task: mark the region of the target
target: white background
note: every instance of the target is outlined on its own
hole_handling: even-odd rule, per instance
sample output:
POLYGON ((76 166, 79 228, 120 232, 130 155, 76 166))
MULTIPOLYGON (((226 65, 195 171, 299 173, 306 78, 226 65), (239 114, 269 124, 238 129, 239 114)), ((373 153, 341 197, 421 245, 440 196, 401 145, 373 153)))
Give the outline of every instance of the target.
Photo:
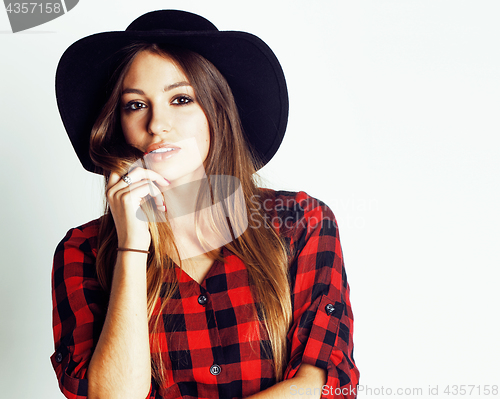
POLYGON ((361 373, 361 385, 376 397, 384 396, 380 390, 422 388, 424 398, 430 385, 439 387, 439 397, 453 397, 443 392, 448 384, 482 385, 500 384, 499 311, 499 184, 500 3, 496 1, 412 1, 408 0, 374 1, 293 0, 273 1, 117 1, 83 0, 65 16, 25 32, 11 34, 6 12, 0 9, 0 127, 1 143, 0 396, 7 398, 62 398, 48 357, 53 353, 50 278, 53 250, 68 229, 99 216, 102 208, 101 178, 84 171, 74 154, 59 117, 54 94, 54 74, 60 56, 69 45, 81 37, 106 30, 123 30, 135 17, 153 9, 182 7, 207 17, 221 30, 241 30, 255 33, 271 46, 281 61, 288 81, 291 107, 288 132, 279 153, 262 172, 274 189, 303 190, 329 204, 338 217, 355 318, 355 358, 361 373))

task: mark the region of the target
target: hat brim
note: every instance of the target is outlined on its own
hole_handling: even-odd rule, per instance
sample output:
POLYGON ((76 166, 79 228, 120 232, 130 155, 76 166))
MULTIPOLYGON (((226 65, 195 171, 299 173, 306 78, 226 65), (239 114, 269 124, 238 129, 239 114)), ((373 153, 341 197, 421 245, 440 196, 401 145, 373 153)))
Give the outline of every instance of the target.
POLYGON ((89 156, 89 141, 91 129, 107 99, 105 88, 121 60, 120 50, 134 42, 169 44, 185 48, 198 53, 213 63, 226 79, 232 90, 239 112, 244 132, 248 141, 262 164, 266 164, 276 152, 282 141, 288 120, 288 95, 283 71, 274 53, 261 39, 249 33, 232 31, 178 31, 159 30, 155 31, 125 31, 100 33, 81 39, 69 47, 60 59, 56 75, 56 92, 57 102, 64 125, 74 148, 84 168, 92 172, 96 172, 96 168, 89 156))

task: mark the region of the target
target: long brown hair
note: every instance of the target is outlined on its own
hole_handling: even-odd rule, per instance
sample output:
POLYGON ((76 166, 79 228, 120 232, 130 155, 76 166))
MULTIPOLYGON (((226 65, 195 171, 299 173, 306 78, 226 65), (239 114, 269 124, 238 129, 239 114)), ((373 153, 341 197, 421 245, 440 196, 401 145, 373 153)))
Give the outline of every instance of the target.
MULTIPOLYGON (((221 179, 209 177, 227 175, 239 179, 244 197, 241 207, 245 207, 246 213, 236 206, 232 209, 224 209, 236 220, 244 215, 248 215, 248 229, 225 247, 241 259, 247 268, 255 299, 259 306, 257 317, 262 319, 270 343, 276 379, 281 380, 286 359, 286 338, 292 315, 290 292, 288 277, 288 256, 286 247, 263 213, 263 193, 254 179, 258 164, 258 158, 254 156, 244 137, 236 105, 230 88, 225 79, 211 63, 200 55, 185 49, 141 43, 127 47, 127 55, 112 79, 110 95, 92 130, 90 142, 91 159, 102 171, 107 181, 112 171, 124 175, 135 161, 143 155, 125 142, 120 125, 120 110, 119 105, 123 80, 137 54, 145 50, 173 60, 184 73, 194 90, 197 101, 206 115, 210 132, 210 147, 204 166, 211 185, 210 195, 217 198, 227 198, 232 189, 221 179)), ((177 253, 172 230, 169 223, 154 223, 158 218, 157 208, 148 202, 141 206, 148 217, 152 240, 147 263, 147 301, 150 333, 156 331, 162 321, 161 312, 177 289, 176 284, 170 285, 167 292, 162 292, 162 281, 176 281, 175 264, 169 255, 177 253), (154 310, 161 293, 163 299, 161 309, 154 310)), ((105 290, 110 290, 116 256, 117 236, 112 216, 106 204, 106 211, 101 221, 96 268, 99 280, 105 290)), ((161 385, 166 381, 166 369, 155 333, 150 335, 152 351, 152 374, 161 385)), ((207 201, 201 194, 197 201, 207 201)), ((222 215, 211 215, 215 219, 222 215)))

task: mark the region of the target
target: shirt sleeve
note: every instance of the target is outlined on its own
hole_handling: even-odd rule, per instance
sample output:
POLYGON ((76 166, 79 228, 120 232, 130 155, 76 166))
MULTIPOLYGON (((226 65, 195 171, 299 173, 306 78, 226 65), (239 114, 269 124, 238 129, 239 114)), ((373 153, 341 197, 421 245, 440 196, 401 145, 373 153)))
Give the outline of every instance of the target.
POLYGON ((284 379, 293 378, 302 362, 327 370, 327 381, 322 390, 322 398, 355 398, 360 374, 353 360, 353 317, 349 296, 349 287, 346 276, 336 221, 332 211, 323 203, 303 193, 297 193, 293 217, 288 214, 289 219, 294 221, 293 228, 288 231, 292 256, 291 271, 293 320, 288 336, 290 361, 285 371, 284 379))
MULTIPOLYGON (((51 361, 57 376, 60 389, 66 398, 79 399, 87 398, 88 384, 86 377, 88 366, 103 326, 109 296, 101 287, 97 278, 95 262, 98 225, 91 223, 69 231, 66 236, 57 246, 54 257, 52 276, 53 328, 55 351, 51 357, 51 361)), ((148 398, 161 398, 154 383, 152 384, 148 398)))
POLYGON ((95 254, 92 248, 90 231, 91 227, 71 229, 58 245, 55 252, 52 275, 53 325, 55 352, 51 357, 51 361, 57 376, 61 391, 68 398, 78 399, 87 397, 87 383, 86 374, 89 363, 103 324, 107 302, 106 295, 98 283, 95 266, 95 254))

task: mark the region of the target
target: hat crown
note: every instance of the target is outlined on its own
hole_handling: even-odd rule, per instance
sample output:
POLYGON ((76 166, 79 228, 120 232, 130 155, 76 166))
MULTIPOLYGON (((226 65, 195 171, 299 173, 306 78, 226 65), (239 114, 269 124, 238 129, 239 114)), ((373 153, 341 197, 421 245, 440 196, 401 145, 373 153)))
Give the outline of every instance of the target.
POLYGON ((157 30, 180 31, 218 31, 214 24, 199 15, 179 10, 160 10, 147 13, 134 20, 127 28, 126 31, 152 31, 157 30))

